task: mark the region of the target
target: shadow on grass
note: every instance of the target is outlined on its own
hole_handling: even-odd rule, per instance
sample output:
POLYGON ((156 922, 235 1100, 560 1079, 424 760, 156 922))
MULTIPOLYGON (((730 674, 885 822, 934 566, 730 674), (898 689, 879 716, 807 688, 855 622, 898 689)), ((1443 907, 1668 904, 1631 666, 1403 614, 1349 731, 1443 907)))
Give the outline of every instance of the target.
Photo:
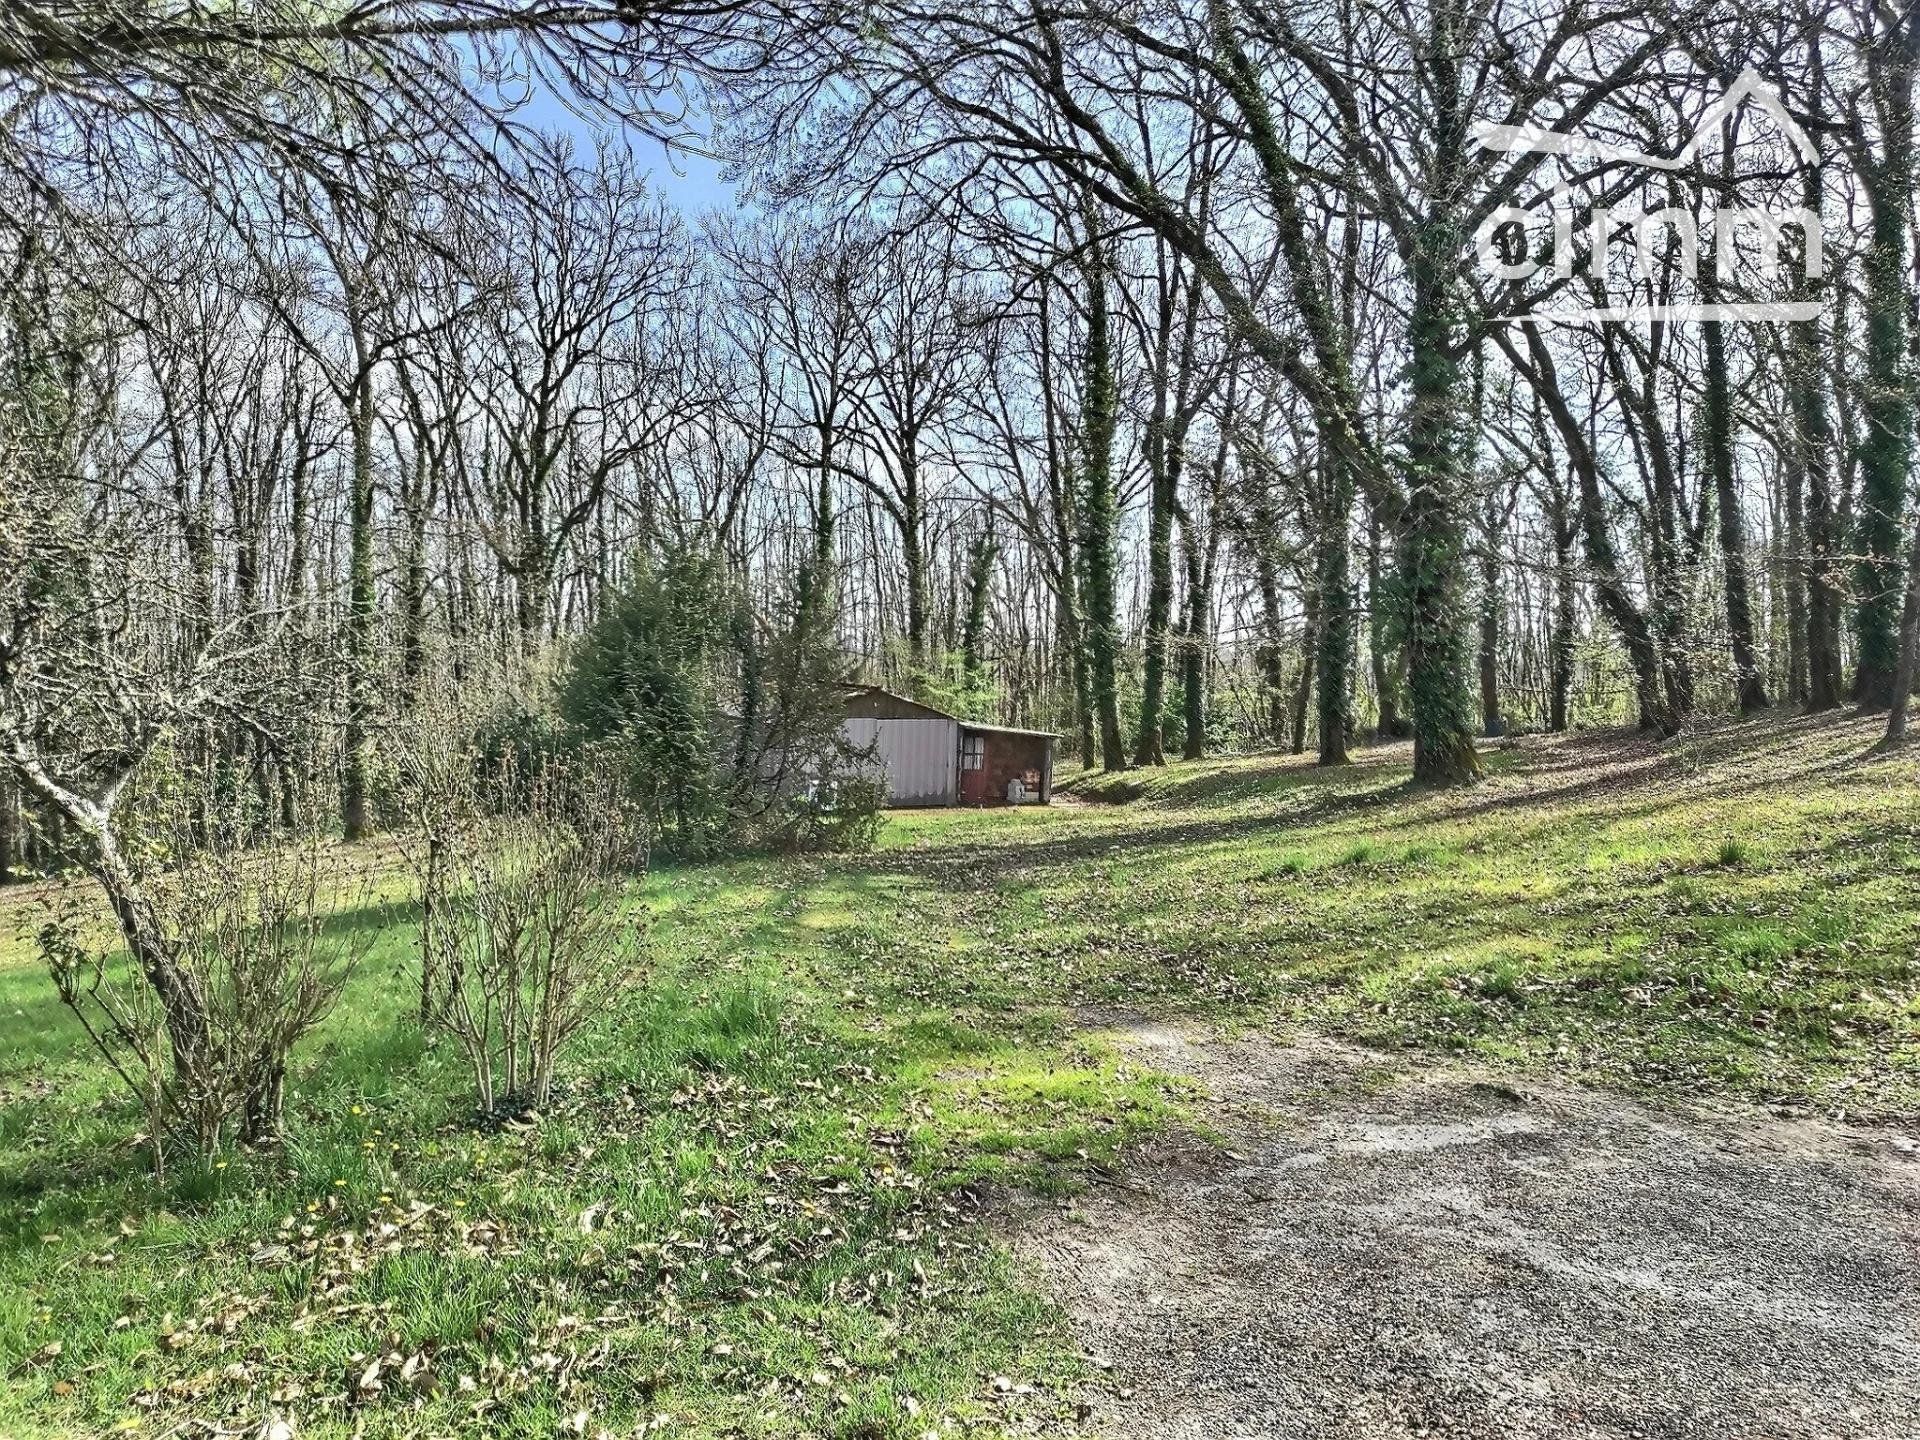
MULTIPOLYGON (((1407 755, 1404 744, 1362 753, 1354 767, 1324 770, 1288 757, 1214 770, 1185 781, 1169 776, 1143 799, 1103 809, 1101 828, 1004 847, 963 844, 881 852, 847 861, 847 867, 921 875, 947 883, 990 878, 1000 870, 1067 865, 1122 854, 1261 840, 1350 819, 1367 819, 1380 830, 1543 814, 1542 827, 1565 824, 1561 811, 1636 789, 1670 783, 1706 765, 1721 766, 1777 753, 1783 738, 1839 736, 1859 726, 1842 714, 1803 716, 1772 713, 1711 723, 1665 742, 1632 730, 1585 731, 1562 739, 1533 737, 1488 753, 1504 770, 1501 780, 1529 781, 1522 787, 1432 789, 1392 776, 1407 755), (1168 818, 1192 797, 1212 809, 1294 797, 1310 798, 1277 810, 1192 819, 1168 818), (1132 827, 1119 822, 1130 814, 1138 818, 1132 827)), ((1830 778, 1866 767, 1873 757, 1852 750, 1794 766, 1792 774, 1801 779, 1830 778)), ((1612 818, 1645 818, 1700 799, 1703 793, 1674 791, 1629 810, 1607 807, 1612 818)), ((1766 793, 1782 784, 1779 775, 1718 780, 1704 794, 1723 797, 1766 793)))

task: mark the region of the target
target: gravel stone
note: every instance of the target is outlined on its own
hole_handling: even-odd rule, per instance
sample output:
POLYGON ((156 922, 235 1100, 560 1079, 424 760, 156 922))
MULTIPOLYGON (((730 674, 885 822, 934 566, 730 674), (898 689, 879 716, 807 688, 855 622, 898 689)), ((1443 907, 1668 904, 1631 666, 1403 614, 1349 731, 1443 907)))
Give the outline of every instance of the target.
POLYGON ((1114 1180, 1062 1207, 1030 1207, 1011 1216, 1015 1244, 1073 1316, 1089 1355, 1112 1358, 1084 1395, 1099 1433, 1142 1440, 1380 1440, 1384 1437, 1644 1437, 1648 1440, 1913 1440, 1920 1435, 1920 1158, 1909 1133, 1779 1117, 1746 1106, 1673 1106, 1430 1059, 1389 1058, 1318 1038, 1217 1040, 1163 1026, 1136 1026, 1114 1036, 1138 1062, 1200 1081, 1216 1142, 1181 1133, 1157 1139, 1114 1180))

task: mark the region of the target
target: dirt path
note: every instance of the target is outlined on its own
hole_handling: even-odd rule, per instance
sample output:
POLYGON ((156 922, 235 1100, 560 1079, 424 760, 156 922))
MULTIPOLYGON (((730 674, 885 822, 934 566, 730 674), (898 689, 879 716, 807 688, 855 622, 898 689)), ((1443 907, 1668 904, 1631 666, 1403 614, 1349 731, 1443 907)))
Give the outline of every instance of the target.
POLYGON ((1075 1316, 1088 1349, 1113 1367, 1087 1397, 1102 1433, 1131 1440, 1227 1440, 1231 1437, 1724 1437, 1728 1440, 1913 1440, 1920 1435, 1920 1156, 1909 1136, 1731 1110, 1666 1111, 1604 1093, 1426 1061, 1390 1060, 1320 1040, 1215 1042, 1151 1026, 1122 1032, 1121 1043, 1145 1065, 1198 1078, 1226 1148, 1176 1136, 1137 1158, 1118 1182, 1019 1222, 1016 1242, 1075 1316))

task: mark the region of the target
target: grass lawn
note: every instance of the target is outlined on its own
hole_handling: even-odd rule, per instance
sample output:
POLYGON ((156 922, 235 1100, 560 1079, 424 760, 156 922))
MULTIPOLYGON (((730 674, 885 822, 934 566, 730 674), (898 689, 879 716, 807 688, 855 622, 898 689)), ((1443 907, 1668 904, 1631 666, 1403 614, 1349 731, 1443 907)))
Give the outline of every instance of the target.
POLYGON ((1913 753, 1871 758, 1872 723, 1766 718, 1654 746, 1621 734, 1519 742, 1489 752, 1490 779, 1460 794, 1409 791, 1405 746, 1326 775, 1293 758, 1257 757, 1068 782, 1053 809, 899 815, 871 856, 681 867, 650 877, 655 979, 602 1021, 572 1059, 560 1103, 529 1128, 476 1132, 455 1056, 426 1046, 410 1021, 411 919, 402 900, 358 918, 381 933, 339 1011, 305 1049, 290 1089, 291 1149, 152 1182, 130 1142, 139 1123, 60 1009, 33 955, 31 891, 0 896, 0 1435, 249 1433, 280 1416, 300 1435, 572 1434, 921 1436, 1055 1427, 1074 1418, 1073 1383, 1086 1364, 1058 1315, 1018 1274, 983 1220, 998 1187, 1065 1188, 1185 1107, 1180 1085, 1122 1062, 1096 1032, 1122 1016, 1190 1014, 1230 1023, 1304 1022, 1375 1045, 1454 1050, 1612 1085, 1748 1096, 1871 1117, 1920 1111, 1920 782, 1913 753))

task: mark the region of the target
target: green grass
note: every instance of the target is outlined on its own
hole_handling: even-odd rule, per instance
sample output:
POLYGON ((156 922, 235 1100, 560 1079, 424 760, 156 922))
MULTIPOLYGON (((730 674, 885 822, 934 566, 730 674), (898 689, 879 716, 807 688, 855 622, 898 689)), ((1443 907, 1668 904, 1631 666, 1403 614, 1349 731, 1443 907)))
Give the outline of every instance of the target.
POLYGON ((455 1057, 409 1024, 409 921, 403 904, 366 918, 380 934, 342 1006, 298 1057, 288 1152, 150 1180, 130 1143, 139 1122, 90 1057, 32 958, 30 898, 0 899, 0 1436, 174 1431, 191 1417, 233 1428, 287 1415, 302 1435, 559 1434, 563 1427, 699 1435, 917 1436, 950 1420, 989 1435, 1070 1415, 1079 1354, 1062 1319, 994 1242, 981 1199, 1014 1187, 1052 1194, 1122 1162, 1128 1145, 1189 1107, 1182 1085, 1142 1068, 1101 1033, 1132 1016, 1304 1022, 1372 1045, 1450 1051, 1606 1084, 1802 1100, 1869 1116, 1920 1110, 1920 793, 1911 756, 1870 757, 1867 724, 1764 719, 1653 747, 1621 735, 1516 743, 1491 753, 1489 781, 1457 795, 1409 789, 1404 747, 1327 774, 1291 758, 1260 757, 1069 781, 1052 809, 896 816, 872 856, 751 861, 666 870, 647 881, 657 973, 584 1039, 553 1111, 528 1130, 476 1131, 455 1057))

